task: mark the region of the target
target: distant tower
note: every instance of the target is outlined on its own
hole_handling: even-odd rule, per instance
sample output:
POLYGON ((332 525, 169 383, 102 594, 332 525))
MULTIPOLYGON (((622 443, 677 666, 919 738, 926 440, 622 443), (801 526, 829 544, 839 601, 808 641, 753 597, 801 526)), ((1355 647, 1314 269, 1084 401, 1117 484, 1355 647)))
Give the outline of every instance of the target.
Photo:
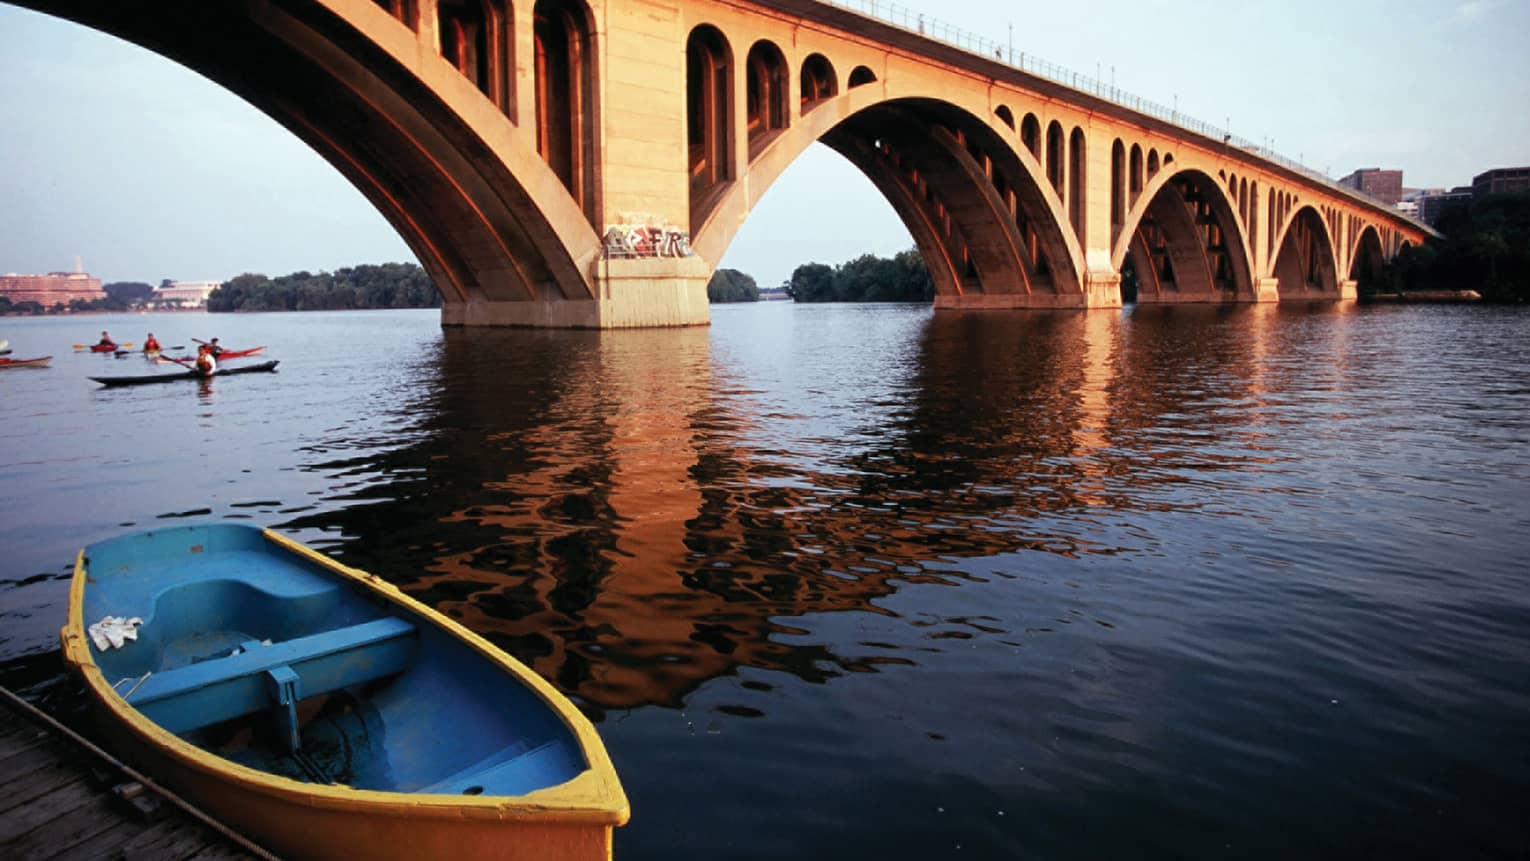
POLYGON ((75 261, 74 270, 74 274, 83 274, 82 262, 81 257, 77 254, 75 261))

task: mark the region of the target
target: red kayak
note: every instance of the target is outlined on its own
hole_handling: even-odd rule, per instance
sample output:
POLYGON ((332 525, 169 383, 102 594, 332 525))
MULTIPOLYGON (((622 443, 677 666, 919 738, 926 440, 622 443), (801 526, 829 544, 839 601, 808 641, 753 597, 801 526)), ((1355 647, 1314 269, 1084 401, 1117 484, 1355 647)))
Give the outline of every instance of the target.
POLYGON ((90 351, 96 353, 115 352, 119 347, 114 344, 109 345, 97 344, 90 347, 90 351))
POLYGON ((46 367, 51 360, 52 356, 45 356, 28 359, 12 359, 0 357, 0 369, 27 367, 39 368, 46 367))
POLYGON ((216 357, 218 361, 241 358, 258 354, 264 350, 266 346, 258 346, 258 347, 242 350, 224 350, 216 357))

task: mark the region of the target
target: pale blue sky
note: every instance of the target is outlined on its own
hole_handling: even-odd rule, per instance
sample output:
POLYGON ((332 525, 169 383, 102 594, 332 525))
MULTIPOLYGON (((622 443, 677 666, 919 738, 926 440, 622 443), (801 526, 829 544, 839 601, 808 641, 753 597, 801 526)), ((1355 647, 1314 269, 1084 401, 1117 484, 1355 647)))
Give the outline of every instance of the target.
MULTIPOLYGON (((221 88, 149 52, 71 24, 0 3, 0 273, 69 269, 78 255, 88 270, 106 280, 223 279, 248 270, 274 274, 414 258, 386 223, 336 171, 275 123, 221 88)), ((1210 0, 1048 3, 911 0, 905 6, 1003 42, 1013 22, 1015 48, 1091 75, 1097 70, 1124 89, 1218 125, 1229 118, 1233 132, 1337 176, 1359 167, 1403 168, 1409 187, 1459 185, 1487 168, 1530 164, 1530 0, 1214 2, 1210 0)), ((773 287, 803 261, 839 262, 865 252, 888 254, 912 245, 906 232, 869 183, 834 154, 818 146, 769 190, 722 261, 773 287)))

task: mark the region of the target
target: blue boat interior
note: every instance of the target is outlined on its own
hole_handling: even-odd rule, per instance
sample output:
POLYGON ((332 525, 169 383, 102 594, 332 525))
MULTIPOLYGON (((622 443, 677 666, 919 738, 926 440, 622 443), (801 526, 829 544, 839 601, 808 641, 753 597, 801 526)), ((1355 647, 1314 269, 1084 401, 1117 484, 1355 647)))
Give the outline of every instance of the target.
POLYGON ((258 528, 234 523, 151 530, 102 542, 86 548, 87 581, 83 606, 86 626, 109 616, 142 618, 136 640, 92 654, 107 681, 147 718, 205 750, 250 767, 302 781, 390 792, 512 796, 564 783, 588 768, 576 739, 557 713, 515 677, 443 629, 355 583, 269 541, 258 528))

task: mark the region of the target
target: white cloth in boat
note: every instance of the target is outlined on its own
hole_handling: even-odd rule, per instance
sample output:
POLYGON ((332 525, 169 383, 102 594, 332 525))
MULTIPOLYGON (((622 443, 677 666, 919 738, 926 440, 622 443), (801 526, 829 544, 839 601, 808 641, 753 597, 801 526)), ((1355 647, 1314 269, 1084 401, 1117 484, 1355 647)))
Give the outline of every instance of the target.
POLYGON ((98 622, 88 626, 88 632, 93 642, 99 651, 122 647, 126 641, 138 639, 137 627, 144 623, 140 617, 125 618, 108 615, 98 622))

